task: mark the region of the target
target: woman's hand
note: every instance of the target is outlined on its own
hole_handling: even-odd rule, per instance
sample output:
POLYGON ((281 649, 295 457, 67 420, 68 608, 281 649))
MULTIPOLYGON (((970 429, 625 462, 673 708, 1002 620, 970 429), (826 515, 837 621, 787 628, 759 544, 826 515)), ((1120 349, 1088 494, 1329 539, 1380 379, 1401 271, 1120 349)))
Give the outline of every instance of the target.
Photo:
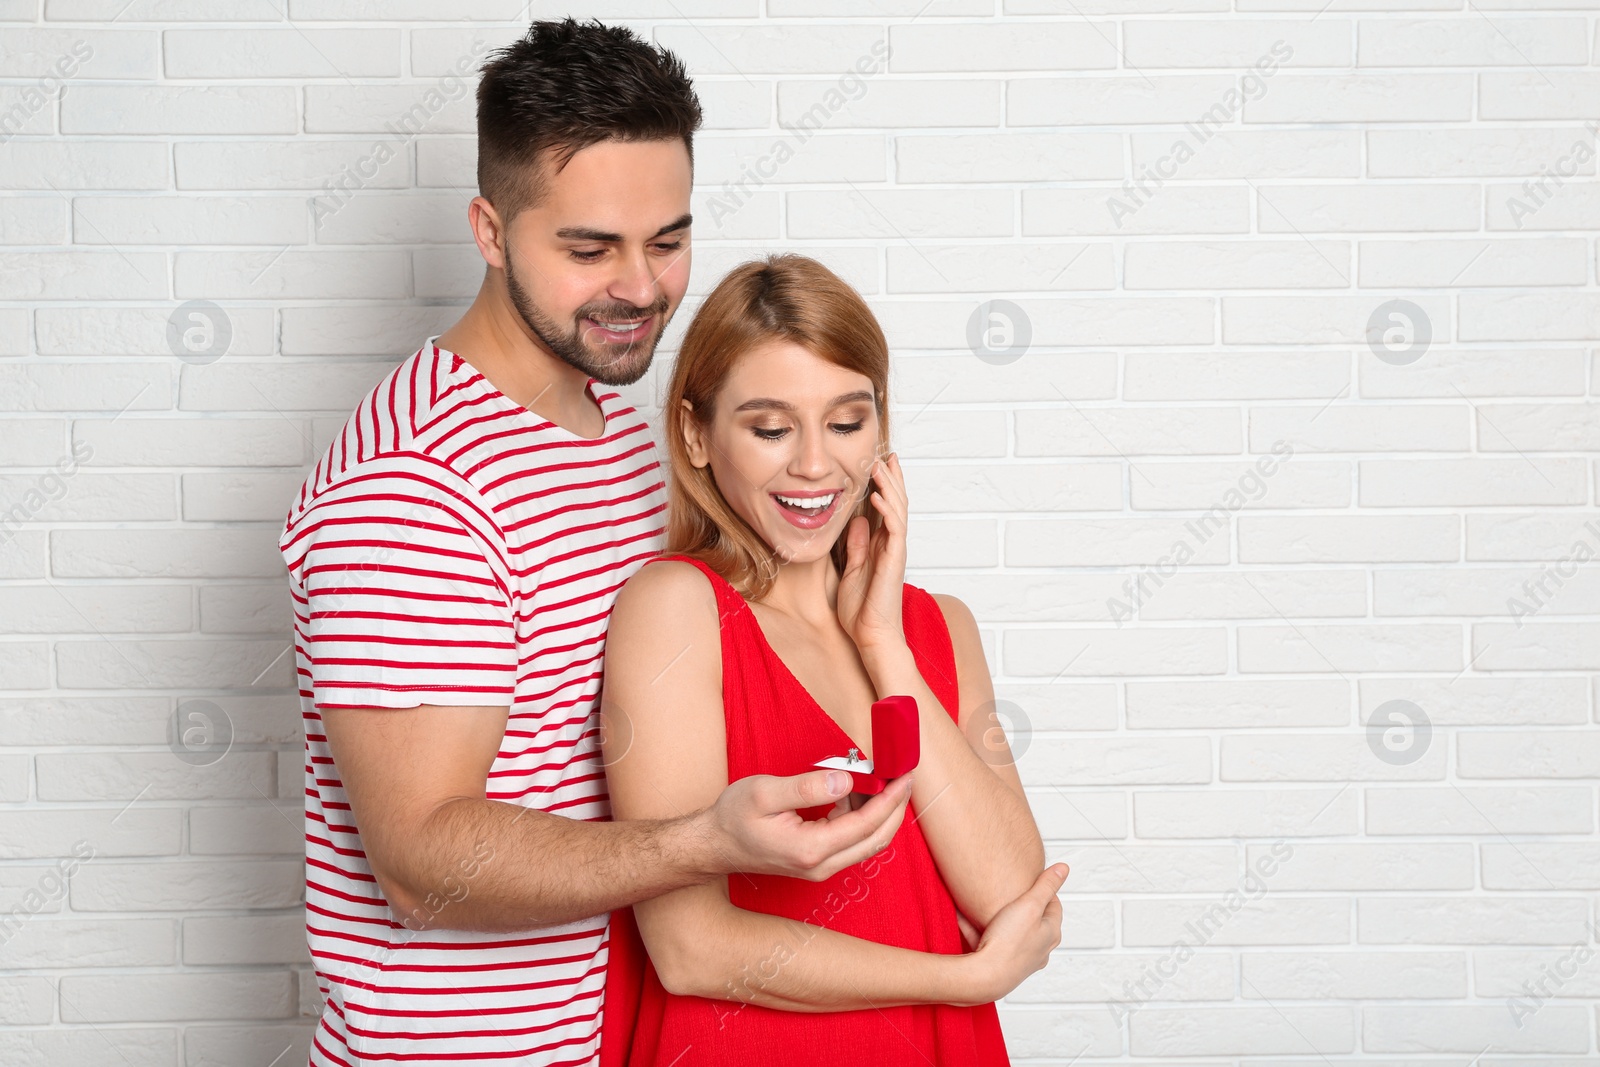
POLYGON ((992 1002, 1012 991, 1028 976, 1047 965, 1051 951, 1060 944, 1062 911, 1057 895, 1069 872, 1067 864, 1057 863, 1046 868, 1031 888, 998 912, 984 930, 976 949, 968 956, 973 966, 973 1000, 958 1002, 958 1006, 973 1006, 992 1002))
POLYGON ((905 644, 902 611, 908 505, 903 476, 896 453, 889 453, 885 459, 875 460, 870 475, 879 489, 870 493, 870 502, 882 515, 882 525, 869 542, 869 521, 865 515, 852 518, 845 532, 846 544, 846 565, 837 592, 837 612, 842 626, 864 656, 876 651, 894 649, 905 644))

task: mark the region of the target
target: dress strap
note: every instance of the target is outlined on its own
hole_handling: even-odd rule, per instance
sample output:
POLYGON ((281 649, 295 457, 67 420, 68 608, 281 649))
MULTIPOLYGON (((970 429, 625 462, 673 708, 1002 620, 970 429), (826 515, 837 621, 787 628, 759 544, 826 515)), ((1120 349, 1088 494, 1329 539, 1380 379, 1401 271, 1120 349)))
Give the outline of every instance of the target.
POLYGON ((931 690, 953 719, 959 722, 959 686, 952 639, 943 613, 933 595, 919 587, 906 583, 903 588, 903 622, 907 641, 918 669, 931 690))

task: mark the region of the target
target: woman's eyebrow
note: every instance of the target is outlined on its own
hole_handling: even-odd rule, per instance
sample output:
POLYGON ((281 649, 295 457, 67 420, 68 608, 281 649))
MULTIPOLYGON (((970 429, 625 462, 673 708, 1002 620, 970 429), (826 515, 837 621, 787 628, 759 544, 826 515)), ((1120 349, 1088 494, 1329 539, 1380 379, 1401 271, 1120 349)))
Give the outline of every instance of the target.
MULTIPOLYGON (((762 397, 749 400, 735 408, 734 411, 775 409, 790 412, 795 410, 794 405, 779 399, 762 397)), ((873 401, 872 391, 858 390, 834 398, 827 404, 829 408, 856 401, 873 401)))

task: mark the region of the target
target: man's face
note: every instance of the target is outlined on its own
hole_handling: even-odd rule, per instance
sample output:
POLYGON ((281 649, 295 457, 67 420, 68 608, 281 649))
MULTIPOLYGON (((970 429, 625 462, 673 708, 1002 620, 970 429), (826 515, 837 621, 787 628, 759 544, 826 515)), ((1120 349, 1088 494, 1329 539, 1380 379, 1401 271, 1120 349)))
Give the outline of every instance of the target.
POLYGON ((690 161, 681 140, 636 142, 602 141, 578 151, 560 172, 545 170, 546 194, 537 206, 526 208, 513 219, 505 235, 505 274, 510 300, 532 333, 556 356, 606 385, 628 385, 645 375, 664 329, 686 292, 690 267, 690 161))

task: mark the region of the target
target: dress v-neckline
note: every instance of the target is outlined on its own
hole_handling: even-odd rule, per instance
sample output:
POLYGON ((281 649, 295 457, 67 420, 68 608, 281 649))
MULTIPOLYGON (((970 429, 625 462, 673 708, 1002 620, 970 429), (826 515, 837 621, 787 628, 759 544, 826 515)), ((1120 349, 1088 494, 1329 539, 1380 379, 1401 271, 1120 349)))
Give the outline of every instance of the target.
POLYGON ((819 717, 829 725, 838 736, 865 758, 870 758, 866 753, 866 749, 853 739, 849 734, 815 698, 793 672, 767 639, 758 619, 750 605, 732 584, 708 567, 707 571, 717 580, 727 587, 728 591, 737 601, 765 652, 776 662, 784 677, 788 679, 792 688, 802 694, 819 717))

